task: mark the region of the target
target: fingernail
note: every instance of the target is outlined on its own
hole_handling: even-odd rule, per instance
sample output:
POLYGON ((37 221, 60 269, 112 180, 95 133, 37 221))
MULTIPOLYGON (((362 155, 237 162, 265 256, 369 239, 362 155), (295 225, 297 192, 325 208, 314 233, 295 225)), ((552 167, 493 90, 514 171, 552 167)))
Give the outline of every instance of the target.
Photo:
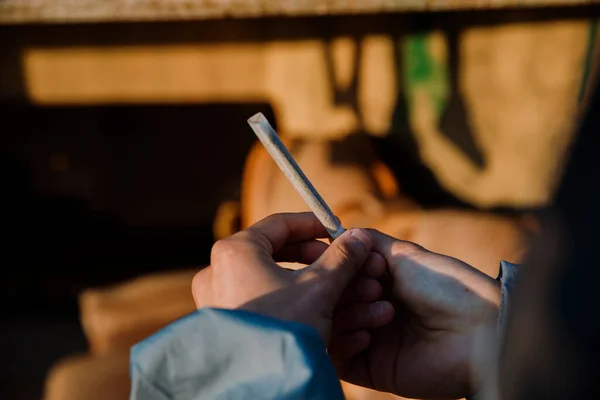
POLYGON ((371 304, 369 310, 370 308, 370 312, 375 319, 380 319, 383 315, 384 308, 382 302, 376 302, 372 304, 371 304))
POLYGON ((370 235, 365 231, 361 229, 351 229, 350 231, 350 235, 355 238, 362 242, 364 244, 365 248, 370 249, 370 244, 371 240, 370 239, 370 235))

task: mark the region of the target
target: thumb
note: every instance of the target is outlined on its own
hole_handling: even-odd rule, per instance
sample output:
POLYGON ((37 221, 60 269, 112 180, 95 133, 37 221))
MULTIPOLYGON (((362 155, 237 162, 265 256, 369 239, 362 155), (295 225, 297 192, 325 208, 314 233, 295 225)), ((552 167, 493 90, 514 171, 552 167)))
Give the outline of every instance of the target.
POLYGON ((312 264, 312 269, 320 275, 324 276, 327 283, 327 288, 335 297, 335 302, 340 297, 345 288, 360 269, 371 252, 371 239, 370 235, 366 230, 360 229, 350 229, 334 240, 317 261, 312 264))

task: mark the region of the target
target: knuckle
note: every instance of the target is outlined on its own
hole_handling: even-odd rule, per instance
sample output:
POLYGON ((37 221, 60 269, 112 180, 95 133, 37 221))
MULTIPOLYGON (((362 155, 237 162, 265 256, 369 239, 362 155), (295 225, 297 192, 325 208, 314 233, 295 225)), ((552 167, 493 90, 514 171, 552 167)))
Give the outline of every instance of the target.
POLYGON ((317 283, 321 282, 321 276, 318 270, 308 267, 301 270, 298 270, 299 274, 298 274, 300 282, 306 282, 317 283))
POLYGON ((230 239, 223 239, 218 241, 212 246, 211 253, 211 262, 212 264, 216 263, 225 258, 227 258, 234 253, 236 245, 234 240, 230 239))
POLYGON ((276 213, 268 216, 264 218, 260 221, 252 226, 255 226, 261 224, 269 224, 273 222, 273 221, 277 221, 281 219, 285 219, 289 214, 290 213, 276 213))
POLYGON ((346 264, 352 261, 358 255, 356 249, 350 245, 345 243, 337 246, 336 251, 336 260, 342 264, 346 264))
POLYGON ((393 243, 392 248, 392 255, 398 257, 406 257, 416 253, 426 251, 423 247, 415 243, 401 240, 398 240, 393 243))
POLYGON ((198 288, 204 286, 207 282, 209 277, 208 276, 208 268, 211 268, 209 267, 206 268, 197 272, 194 276, 192 280, 192 289, 193 291, 198 288))
POLYGON ((196 305, 199 308, 209 303, 211 290, 210 289, 212 284, 211 267, 208 267, 202 270, 201 270, 195 274, 192 280, 191 289, 193 298, 196 305))

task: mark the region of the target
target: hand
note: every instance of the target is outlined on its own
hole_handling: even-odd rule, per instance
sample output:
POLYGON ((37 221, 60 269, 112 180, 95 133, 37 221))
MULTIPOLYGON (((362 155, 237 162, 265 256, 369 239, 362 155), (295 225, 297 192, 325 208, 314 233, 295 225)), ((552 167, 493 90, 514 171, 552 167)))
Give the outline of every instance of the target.
POLYGON ((381 255, 371 254, 371 238, 366 230, 354 229, 347 231, 329 245, 315 239, 328 237, 326 230, 312 213, 273 215, 226 239, 216 242, 212 249, 210 266, 195 275, 192 285, 192 292, 197 307, 237 308, 255 312, 285 320, 303 323, 311 326, 317 330, 326 343, 328 343, 335 305, 346 300, 359 297, 363 301, 372 301, 381 295, 381 287, 378 282, 369 276, 379 276, 385 272, 385 263, 381 255), (282 268, 275 262, 295 262, 311 265, 295 271, 282 268), (367 276, 355 277, 363 265, 362 273, 367 276))
MULTIPOLYGON (((363 386, 412 398, 460 398, 473 394, 479 385, 486 355, 484 347, 494 345, 482 338, 493 340, 499 307, 500 287, 498 282, 457 259, 430 252, 413 243, 401 241, 372 230, 370 234, 374 251, 382 255, 390 266, 390 293, 383 296, 393 304, 396 314, 391 324, 368 333, 370 314, 363 303, 355 302, 338 311, 334 324, 334 335, 329 351, 343 380, 363 386)), ((380 310, 389 317, 392 312, 387 305, 380 310)))

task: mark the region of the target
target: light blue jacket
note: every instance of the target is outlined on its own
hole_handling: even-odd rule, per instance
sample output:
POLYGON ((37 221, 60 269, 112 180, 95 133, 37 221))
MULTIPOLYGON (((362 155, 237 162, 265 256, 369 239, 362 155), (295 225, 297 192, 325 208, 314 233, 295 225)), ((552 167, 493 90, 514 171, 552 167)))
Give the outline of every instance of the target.
POLYGON ((133 347, 131 354, 131 374, 132 386, 130 398, 137 400, 261 399, 343 399, 341 386, 327 354, 323 341, 313 328, 303 325, 279 320, 239 310, 202 309, 174 323, 133 347))
MULTIPOLYGON (((160 400, 239 399, 266 400, 276 399, 289 400, 294 399, 335 400, 344 398, 340 384, 321 338, 313 328, 300 324, 283 321, 239 310, 202 309, 175 322, 133 347, 131 354, 131 400, 160 400)), ((514 287, 515 266, 505 262, 501 264, 502 297, 499 324, 500 330, 508 308, 508 295, 514 287)))

